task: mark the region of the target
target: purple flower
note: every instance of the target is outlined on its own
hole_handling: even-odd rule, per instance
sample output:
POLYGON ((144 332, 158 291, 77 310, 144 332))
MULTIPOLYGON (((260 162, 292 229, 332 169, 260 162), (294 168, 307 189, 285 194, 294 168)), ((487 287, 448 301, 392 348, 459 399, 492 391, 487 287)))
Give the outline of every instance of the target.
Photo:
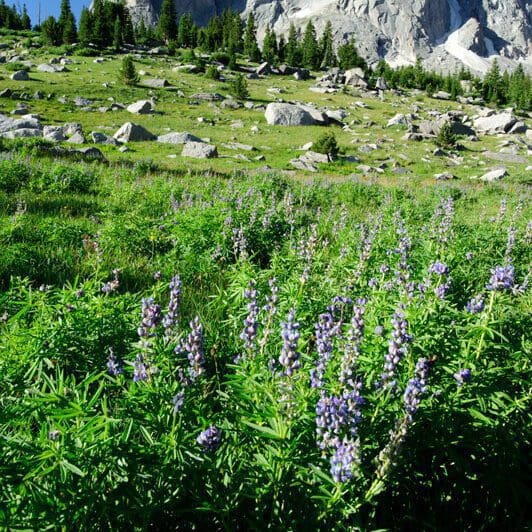
POLYGON ((511 290, 513 286, 514 282, 514 266, 510 264, 503 266, 498 265, 494 268, 490 270, 492 275, 491 275, 489 283, 486 286, 487 289, 491 291, 498 291, 511 290))
POLYGON ((59 437, 61 434, 62 433, 58 430, 50 430, 48 434, 48 438, 52 441, 56 441, 59 437))
POLYGON ((466 383, 470 382, 472 376, 471 371, 470 369, 460 369, 458 372, 453 375, 454 378, 457 382, 457 386, 461 386, 466 383))
POLYGON ((344 354, 341 365, 341 370, 339 380, 342 384, 346 384, 353 377, 354 367, 361 351, 360 348, 364 333, 364 324, 365 300, 357 300, 358 305, 353 308, 353 314, 347 334, 345 345, 344 354))
POLYGON ((346 482, 353 478, 353 466, 359 462, 359 446, 354 442, 347 441, 339 444, 330 460, 331 467, 330 471, 333 478, 336 482, 346 482))
POLYGON ((474 255, 473 254, 472 252, 466 252, 465 256, 466 258, 466 260, 470 261, 472 260, 474 255))
MULTIPOLYGON (((204 373, 204 369, 205 361, 203 345, 203 328, 197 315, 192 322, 190 322, 191 331, 188 336, 187 339, 182 348, 186 354, 190 365, 189 371, 192 381, 204 373)), ((181 350, 179 345, 175 350, 181 350)))
POLYGON ((394 378, 396 367, 407 351, 407 344, 411 342, 412 338, 408 333, 408 323, 402 310, 398 309, 394 314, 391 321, 393 328, 388 350, 385 356, 384 370, 382 377, 383 384, 392 388, 396 387, 396 382, 394 378))
POLYGON ((138 334, 143 339, 154 335, 153 329, 157 327, 161 320, 161 309, 159 305, 154 303, 153 297, 142 299, 141 323, 138 329, 138 334))
POLYGON ((172 279, 169 285, 170 291, 170 297, 167 312, 162 321, 163 326, 165 329, 165 336, 168 340, 172 335, 172 330, 178 322, 181 300, 181 281, 179 275, 175 275, 172 279))
POLYGON ((115 376, 123 373, 122 365, 120 360, 118 360, 114 354, 113 349, 109 347, 109 354, 107 364, 108 371, 110 375, 115 376))
POLYGON ((317 388, 323 386, 323 379, 326 367, 332 356, 333 348, 333 344, 332 342, 335 335, 335 330, 333 317, 331 313, 328 312, 320 315, 319 322, 315 325, 316 341, 316 345, 318 356, 316 363, 316 368, 312 370, 310 374, 312 387, 317 388))
POLYGON ((134 364, 133 381, 135 382, 144 381, 148 380, 149 376, 149 369, 148 365, 145 360, 144 356, 139 353, 136 357, 134 364))
POLYGON ((280 364, 283 368, 282 373, 286 376, 291 376, 295 371, 301 367, 300 360, 300 354, 297 350, 298 342, 300 337, 299 328, 300 327, 299 323, 295 321, 295 309, 290 309, 286 322, 281 322, 281 335, 283 340, 283 344, 279 361, 280 364))
POLYGON ((212 452, 216 451, 219 447, 221 442, 221 429, 220 429, 213 425, 211 425, 204 431, 200 433, 196 440, 198 444, 202 447, 205 452, 212 452))
POLYGON ((249 288, 245 292, 245 297, 248 301, 248 313, 244 321, 244 327, 240 335, 240 339, 244 340, 244 347, 250 354, 254 352, 258 326, 258 321, 259 307, 257 303, 257 297, 256 282, 252 279, 249 284, 249 288))
POLYGON ((183 390, 179 392, 173 397, 174 410, 173 408, 174 414, 177 414, 181 409, 184 403, 185 396, 185 392, 183 390))
POLYGON ((429 364, 428 360, 424 358, 420 358, 416 364, 415 375, 414 379, 410 379, 404 393, 404 400, 405 408, 409 421, 411 422, 415 413, 416 413, 421 400, 420 396, 426 391, 426 384, 429 368, 429 364))
POLYGON ((472 314, 476 314, 481 312, 484 310, 485 304, 484 298, 482 294, 479 294, 475 296, 469 301, 468 302, 466 306, 468 312, 472 314))
POLYGON ((446 275, 449 273, 449 269, 447 265, 441 262, 435 262, 430 265, 428 269, 428 273, 431 274, 433 273, 440 276, 446 275))

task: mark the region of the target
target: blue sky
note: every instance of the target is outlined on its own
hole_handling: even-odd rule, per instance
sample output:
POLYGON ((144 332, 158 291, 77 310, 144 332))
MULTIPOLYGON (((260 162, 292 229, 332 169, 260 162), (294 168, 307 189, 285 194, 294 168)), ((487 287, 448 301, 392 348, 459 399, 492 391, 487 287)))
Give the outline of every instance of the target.
MULTIPOLYGON (((15 5, 21 8, 23 4, 26 4, 27 9, 33 25, 38 24, 39 5, 40 3, 41 21, 51 15, 58 17, 60 9, 61 0, 6 0, 6 4, 11 5, 15 5)), ((77 20, 78 22, 81 10, 84 5, 88 7, 90 4, 91 0, 70 0, 71 6, 77 20)))

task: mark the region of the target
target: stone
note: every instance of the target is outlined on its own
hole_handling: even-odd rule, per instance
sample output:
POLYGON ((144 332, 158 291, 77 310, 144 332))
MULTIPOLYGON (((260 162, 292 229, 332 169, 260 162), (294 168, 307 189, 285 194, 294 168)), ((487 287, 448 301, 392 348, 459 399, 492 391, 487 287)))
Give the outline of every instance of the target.
POLYGON ((122 146, 117 150, 122 153, 123 153, 131 151, 131 149, 124 145, 122 146))
POLYGON ((310 77, 310 72, 306 69, 298 68, 293 74, 294 79, 297 81, 304 81, 309 79, 310 77))
POLYGON ((347 85, 362 88, 367 88, 368 84, 364 78, 364 71, 360 68, 354 68, 346 71, 345 74, 345 79, 344 83, 347 85))
POLYGON ((224 98, 221 94, 215 93, 196 93, 191 96, 192 100, 193 99, 204 101, 220 101, 224 100, 224 98))
POLYGON ((155 78, 150 78, 148 79, 143 79, 141 83, 144 87, 145 86, 152 88, 162 88, 169 87, 170 85, 169 81, 165 79, 155 78))
POLYGON ((27 81, 30 79, 28 74, 26 70, 21 70, 13 73, 10 77, 11 80, 18 81, 27 81))
POLYGON ((446 101, 451 99, 451 94, 447 93, 449 92, 441 91, 437 91, 433 96, 433 98, 446 101))
POLYGON ((167 134, 163 135, 157 137, 157 142, 169 144, 178 145, 185 144, 191 142, 202 142, 200 138, 188 132, 172 132, 167 134))
POLYGON ((434 175, 435 179, 438 180, 451 180, 456 179, 456 176, 455 176, 449 172, 445 172, 443 173, 439 173, 434 175))
POLYGON ((379 90, 387 90, 388 88, 388 86, 386 80, 382 77, 378 77, 375 83, 375 88, 379 90))
POLYGON ((278 68, 277 71, 278 71, 280 75, 293 75, 296 69, 293 67, 289 65, 285 64, 281 64, 278 68))
POLYGON ((299 158, 311 163, 318 164, 318 163, 322 164, 326 164, 332 161, 332 157, 329 155, 316 152, 312 151, 308 151, 299 158))
POLYGON ((480 133, 489 134, 504 133, 510 131, 517 121, 517 119, 509 112, 501 112, 503 113, 494 114, 490 116, 480 116, 474 120, 474 128, 480 133))
POLYGON ((482 176, 481 175, 480 180, 487 182, 491 182, 502 179, 502 178, 507 176, 508 174, 507 169, 504 167, 499 167, 493 169, 482 176))
POLYGON ((358 149, 361 153, 366 153, 366 154, 378 149, 378 147, 376 144, 372 143, 370 144, 368 144, 360 146, 358 149))
POLYGON ((226 109, 230 109, 234 110, 238 109, 242 107, 241 103, 235 100, 231 99, 224 99, 220 104, 220 108, 226 109))
POLYGON ((8 131, 4 133, 0 133, 0 137, 1 136, 7 139, 24 138, 38 137, 42 137, 42 131, 37 129, 23 128, 18 128, 20 129, 15 129, 8 131))
POLYGON ((329 120, 327 116, 312 107, 301 105, 281 103, 269 103, 264 114, 269 125, 293 126, 314 125, 327 125, 329 120))
POLYGON ((78 132, 82 132, 82 126, 80 123, 76 123, 72 122, 73 123, 65 123, 63 126, 63 131, 64 135, 69 136, 73 135, 78 132))
POLYGON ((507 163, 520 164, 526 164, 530 160, 526 157, 518 155, 514 153, 501 153, 486 151, 482 153, 483 157, 494 160, 507 163))
POLYGON ((89 106, 93 103, 92 101, 82 97, 77 96, 79 97, 74 98, 74 104, 79 107, 84 107, 89 106))
POLYGON ((222 144, 222 146, 228 149, 234 150, 249 151, 256 151, 256 148, 253 146, 236 142, 232 142, 230 143, 226 143, 222 144))
POLYGON ((85 147, 87 148, 82 148, 78 150, 75 151, 80 154, 85 158, 90 159, 95 159, 104 160, 105 158, 103 154, 98 148, 92 147, 85 147))
POLYGON ((525 123, 521 121, 517 121, 511 128, 508 132, 511 134, 519 134, 526 133, 528 129, 525 123))
POLYGON ((0 92, 0 98, 11 98, 11 97, 13 93, 8 87, 0 92))
POLYGON ((209 158, 214 158, 218 157, 217 147, 214 145, 201 142, 186 142, 183 147, 182 156, 185 157, 198 158, 202 159, 209 158))
POLYGON ((136 142, 141 141, 150 141, 155 140, 158 138, 143 127, 139 125, 130 122, 126 122, 128 123, 123 124, 119 130, 114 134, 114 138, 120 142, 128 142, 132 141, 136 142))
POLYGON ((10 114, 13 115, 18 115, 20 116, 25 115, 28 113, 29 109, 27 106, 20 106, 12 110, 10 114))
POLYGON ((472 128, 466 124, 457 120, 450 120, 444 117, 434 121, 421 121, 419 125, 419 130, 423 135, 430 136, 437 136, 441 128, 447 121, 451 126, 451 133, 456 135, 465 136, 475 136, 476 134, 472 128))
POLYGON ((71 144, 84 144, 86 141, 85 137, 82 132, 78 131, 72 135, 66 142, 67 142, 71 144))
POLYGON ((148 100, 141 100, 131 104, 127 107, 127 111, 134 114, 148 114, 152 113, 154 109, 152 101, 148 100))
POLYGON ((400 126, 405 127, 410 127, 411 125, 411 121, 405 114, 399 113, 393 117, 389 120, 386 127, 400 126))
POLYGON ((14 119, 4 115, 0 114, 0 136, 6 138, 30 137, 41 136, 43 128, 38 119, 30 116, 25 116, 19 119, 14 119))
POLYGON ((298 158, 290 161, 290 164, 295 168, 299 170, 314 172, 317 172, 317 167, 311 163, 301 159, 302 158, 298 158))
POLYGON ((107 145, 118 146, 119 142, 113 137, 100 132, 93 131, 91 134, 91 139, 93 143, 98 144, 103 144, 107 145))
POLYGON ((267 62, 263 62, 256 68, 255 72, 258 76, 270 74, 271 72, 271 68, 269 63, 267 62))
POLYGON ((40 72, 49 73, 54 73, 58 72, 58 68, 55 66, 51 64, 41 64, 37 66, 37 70, 40 72))
POLYGON ((348 115, 347 111, 346 111, 342 109, 337 109, 339 110, 327 110, 325 113, 328 118, 332 120, 341 124, 342 122, 348 115))
POLYGON ((66 140, 62 126, 52 126, 48 125, 43 127, 43 138, 50 141, 55 142, 61 142, 66 140))
POLYGON ((199 69, 197 65, 193 64, 185 64, 183 65, 179 65, 173 68, 172 69, 173 72, 184 72, 193 74, 199 72, 199 69))
POLYGON ((45 97, 44 93, 42 91, 38 90, 34 93, 33 98, 33 99, 38 100, 43 100, 45 97))

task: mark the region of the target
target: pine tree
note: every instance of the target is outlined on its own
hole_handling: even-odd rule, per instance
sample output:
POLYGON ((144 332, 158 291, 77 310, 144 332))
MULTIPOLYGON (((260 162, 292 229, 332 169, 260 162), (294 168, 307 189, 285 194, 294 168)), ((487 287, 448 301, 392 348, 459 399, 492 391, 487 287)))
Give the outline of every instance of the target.
POLYGON ((123 37, 123 42, 127 44, 135 44, 135 35, 130 13, 128 9, 124 6, 124 10, 123 37))
POLYGON ((500 97, 500 87, 501 79, 500 72, 497 60, 494 60, 492 66, 486 75, 482 84, 482 95, 485 100, 491 103, 497 103, 500 97))
POLYGON ((93 24, 91 11, 84 7, 81 12, 79 24, 79 29, 78 33, 80 42, 83 46, 87 46, 91 41, 93 31, 92 28, 93 24))
POLYGON ((303 58, 303 64, 306 68, 313 69, 319 68, 320 58, 319 48, 317 40, 315 28, 310 20, 307 25, 304 33, 302 46, 303 58))
POLYGON ((193 48, 195 45, 197 29, 193 21, 191 13, 184 13, 179 19, 177 37, 178 46, 185 48, 193 48))
POLYGON ((135 29, 135 33, 136 41, 142 44, 146 41, 147 37, 147 30, 146 25, 144 19, 141 19, 140 23, 139 23, 135 29))
POLYGON ((123 34, 123 28, 122 21, 118 15, 115 19, 113 34, 113 47, 115 51, 119 51, 123 43, 122 32, 123 34))
POLYGON ((158 34, 167 44, 171 41, 177 39, 177 16, 175 8, 174 0, 163 0, 160 17, 158 22, 157 29, 158 34))
POLYGON ((351 39, 349 42, 342 45, 338 48, 338 60, 340 68, 346 70, 359 67, 365 69, 366 65, 365 61, 359 56, 354 39, 351 39))
POLYGON ((62 0, 61 5, 60 16, 58 22, 62 38, 62 42, 65 44, 71 44, 77 41, 77 35, 76 22, 73 14, 71 8, 69 0, 62 0))
POLYGON ((92 26, 91 39, 92 43, 101 48, 105 46, 107 41, 105 16, 103 0, 94 0, 92 14, 92 19, 93 23, 92 26))
POLYGON ((299 45, 298 39, 298 35, 295 27, 293 23, 290 25, 288 39, 286 47, 285 58, 286 62, 290 65, 296 67, 301 65, 302 54, 299 45))
POLYGON ((286 44, 285 40, 284 35, 280 35, 278 45, 278 58, 281 63, 285 61, 286 55, 286 44))
POLYGON ((220 49, 222 45, 222 29, 221 22, 218 16, 214 15, 210 20, 205 30, 205 38, 204 47, 206 51, 211 52, 216 51, 220 49))
POLYGON ((230 94, 236 98, 242 100, 248 98, 249 94, 247 82, 246 78, 240 73, 238 73, 235 78, 230 87, 230 94))
POLYGON ((262 57, 263 60, 272 64, 276 63, 278 50, 277 43, 276 33, 267 26, 263 42, 262 57))
POLYGON ((61 44, 61 28, 59 24, 56 19, 52 15, 43 22, 41 27, 42 35, 45 41, 49 44, 56 46, 61 44))
POLYGON ((336 57, 334 52, 333 41, 332 25, 331 21, 328 21, 325 28, 319 45, 321 58, 321 67, 334 67, 336 64, 336 57))
POLYGON ((127 85, 131 86, 136 84, 140 80, 137 73, 131 56, 128 55, 123 58, 122 62, 122 66, 119 72, 119 77, 121 81, 127 85))
POLYGON ((256 35, 255 21, 253 13, 251 12, 248 17, 246 24, 244 35, 244 39, 243 46, 244 54, 248 56, 249 60, 256 62, 260 61, 261 57, 260 50, 257 42, 256 35))
POLYGON ((31 21, 27 11, 26 5, 24 3, 21 19, 21 23, 22 29, 26 30, 30 30, 31 28, 31 21))

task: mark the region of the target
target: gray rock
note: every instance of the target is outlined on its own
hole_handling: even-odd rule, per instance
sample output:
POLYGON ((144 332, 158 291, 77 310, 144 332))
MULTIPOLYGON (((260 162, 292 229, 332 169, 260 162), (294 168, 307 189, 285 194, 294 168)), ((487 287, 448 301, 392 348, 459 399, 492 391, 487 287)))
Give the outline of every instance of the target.
POLYGON ((87 148, 82 148, 78 150, 75 151, 80 154, 85 158, 90 159, 96 159, 101 160, 105 159, 104 155, 103 154, 98 148, 92 147, 85 147, 87 148))
POLYGON ((63 142, 66 138, 64 134, 63 127, 61 126, 50 126, 48 125, 43 127, 43 135, 44 139, 54 142, 63 142))
POLYGON ((10 77, 11 80, 18 81, 27 81, 30 79, 28 74, 26 70, 21 70, 13 73, 10 77))
POLYGON ((13 93, 8 87, 0 92, 0 98, 11 98, 11 97, 13 93))
POLYGON ((510 134, 519 134, 526 133, 528 129, 525 123, 521 121, 518 121, 513 125, 509 131, 510 134))
POLYGON ((130 122, 126 122, 114 135, 114 138, 120 142, 141 141, 150 141, 155 140, 158 138, 143 127, 139 125, 130 122))
POLYGON ((486 151, 482 153, 483 157, 494 160, 507 163, 520 164, 525 164, 530 160, 526 157, 520 156, 516 154, 512 153, 501 153, 486 151))
POLYGON ((299 170, 314 172, 317 172, 317 167, 313 164, 300 158, 298 158, 291 160, 290 163, 293 167, 299 170))
POLYGON ((194 99, 204 101, 220 101, 224 100, 224 98, 221 94, 215 93, 196 93, 191 96, 191 99, 194 99))
POLYGON ((43 100, 45 96, 43 92, 39 90, 38 90, 34 93, 33 98, 33 99, 38 100, 43 100))
POLYGON ((0 134, 3 137, 7 139, 24 138, 38 137, 42 137, 42 131, 37 129, 21 128, 20 129, 16 129, 5 132, 0 134))
POLYGON ((131 104, 127 107, 127 111, 134 114, 149 114, 153 112, 153 103, 149 100, 141 100, 131 104))
POLYGON ((340 109, 336 110, 327 110, 325 113, 329 119, 330 119, 339 123, 341 123, 348 115, 347 111, 343 109, 340 109))
POLYGON ((294 72, 293 76, 296 81, 304 81, 309 79, 310 77, 310 72, 306 69, 299 68, 294 72))
POLYGON ((224 99, 220 104, 220 108, 226 109, 230 109, 234 110, 238 109, 242 107, 241 103, 235 100, 231 99, 224 99))
POLYGON ((433 98, 441 100, 446 100, 446 101, 451 99, 451 94, 447 93, 449 92, 441 91, 437 91, 433 96, 433 98))
POLYGON ((123 153, 131 151, 131 149, 124 145, 122 146, 117 150, 122 153, 123 153))
POLYGON ((345 85, 347 85, 362 88, 367 88, 368 84, 364 78, 364 71, 360 68, 355 68, 345 71, 345 85))
POLYGON ((209 158, 214 158, 218 157, 217 149, 215 145, 199 142, 188 142, 183 146, 182 156, 185 157, 198 158, 202 159, 209 158))
POLYGON ((480 116, 474 120, 474 128, 480 133, 489 134, 504 133, 510 131, 511 129, 518 120, 509 112, 501 112, 503 113, 494 114, 490 116, 480 116))
POLYGON ((172 132, 167 134, 157 137, 157 142, 178 145, 184 144, 192 142, 203 142, 200 138, 188 132, 172 132))
POLYGON ((434 175, 435 179, 438 180, 451 180, 456 179, 456 176, 449 172, 445 172, 443 173, 439 173, 434 175))
POLYGON ((404 114, 400 113, 398 113, 393 117, 389 120, 386 127, 400 126, 405 127, 410 127, 411 125, 411 119, 404 114))
POLYGON ((117 146, 120 144, 119 143, 115 138, 100 132, 93 131, 91 134, 91 139, 93 143, 98 144, 103 144, 108 145, 117 146))
POLYGON ((72 122, 73 123, 65 123, 63 126, 63 131, 64 135, 69 136, 73 135, 76 133, 82 133, 82 126, 80 123, 76 123, 72 122))
POLYGON ((145 79, 141 81, 142 85, 152 88, 162 88, 169 87, 170 83, 165 79, 156 78, 153 78, 149 79, 145 79))
POLYGON ((84 144, 86 141, 85 137, 83 133, 79 131, 75 132, 70 138, 68 138, 66 142, 72 144, 84 144))
POLYGON ((325 154, 320 153, 312 151, 307 151, 304 155, 300 156, 300 159, 314 164, 326 164, 332 161, 331 155, 325 154))
POLYGON ((222 144, 222 146, 228 149, 234 150, 249 151, 256 151, 256 148, 253 146, 236 142, 232 142, 230 143, 226 143, 222 144))
POLYGON ((26 105, 18 107, 11 111, 10 115, 18 115, 20 116, 28 114, 29 110, 29 109, 26 105))
POLYGON ((328 117, 319 111, 309 106, 281 103, 269 103, 264 114, 269 125, 293 126, 314 125, 324 125, 328 124, 328 117))
POLYGON ((379 90, 387 90, 388 88, 387 82, 386 82, 384 78, 380 77, 378 77, 375 83, 375 88, 379 90))
POLYGON ((89 106, 93 103, 92 101, 82 97, 77 96, 79 97, 74 98, 74 104, 79 107, 84 107, 89 106))
POLYGON ((255 73, 260 76, 261 75, 266 75, 271 73, 271 68, 269 63, 267 62, 263 62, 256 68, 255 73))
POLYGON ((40 72, 49 73, 54 73, 58 72, 58 71, 57 67, 51 64, 41 64, 37 66, 37 70, 40 72))
POLYGON ((508 174, 507 169, 504 167, 499 167, 493 169, 487 173, 480 177, 480 180, 487 182, 491 182, 502 179, 502 178, 507 176, 508 174))

